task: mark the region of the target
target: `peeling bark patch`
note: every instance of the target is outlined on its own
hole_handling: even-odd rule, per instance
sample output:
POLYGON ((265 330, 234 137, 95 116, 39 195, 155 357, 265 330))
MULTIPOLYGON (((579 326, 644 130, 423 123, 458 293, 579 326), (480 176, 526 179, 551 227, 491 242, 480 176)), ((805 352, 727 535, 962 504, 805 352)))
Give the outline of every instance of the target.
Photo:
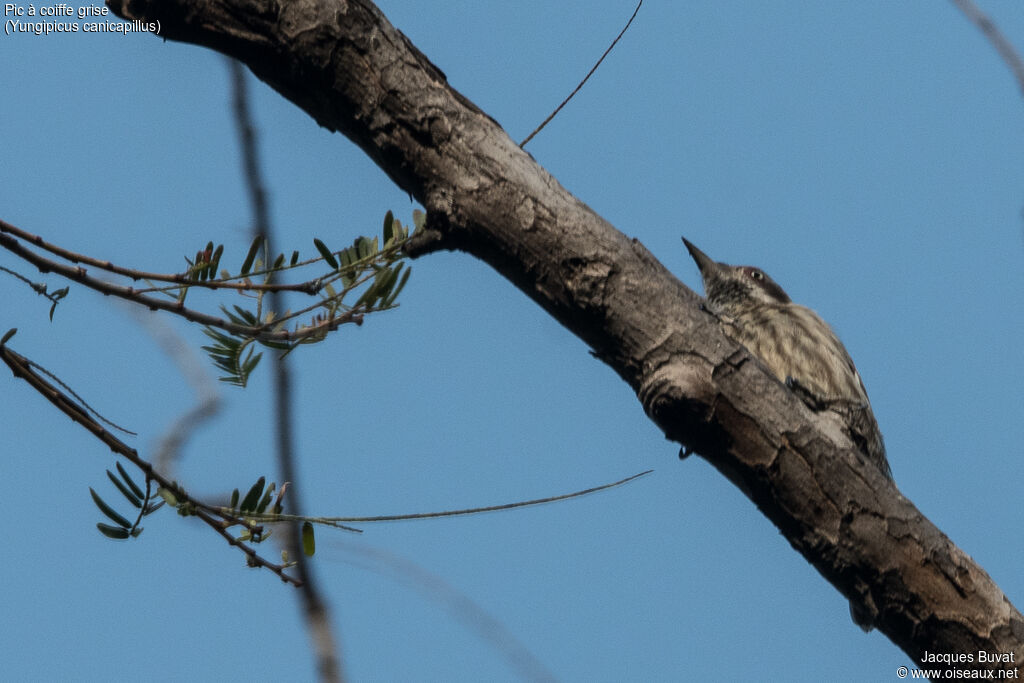
POLYGON ((605 289, 613 270, 608 264, 602 262, 588 261, 577 258, 570 258, 564 264, 570 273, 565 285, 573 292, 575 300, 588 308, 603 306, 605 299, 605 289))
POLYGON ((529 231, 533 230, 536 224, 537 216, 535 202, 532 198, 525 197, 515 206, 514 215, 516 221, 524 230, 529 231))

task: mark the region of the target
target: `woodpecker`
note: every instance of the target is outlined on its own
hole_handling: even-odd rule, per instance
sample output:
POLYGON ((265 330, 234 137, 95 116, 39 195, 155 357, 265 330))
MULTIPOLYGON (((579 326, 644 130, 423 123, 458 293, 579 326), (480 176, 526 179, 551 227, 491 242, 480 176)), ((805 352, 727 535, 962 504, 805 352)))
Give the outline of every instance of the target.
MULTIPOLYGON (((683 237, 683 242, 700 270, 704 286, 707 309, 721 321, 726 335, 744 346, 813 410, 833 409, 843 417, 851 436, 861 451, 885 476, 892 480, 883 440, 862 381, 849 354, 832 329, 811 309, 794 303, 781 287, 760 269, 749 266, 734 266, 714 261, 683 237)), ((850 601, 850 613, 853 620, 865 633, 873 629, 878 610, 850 601)))
POLYGON ((684 244, 700 270, 705 290, 706 308, 721 321, 726 335, 744 346, 813 410, 831 409, 844 417, 853 439, 864 454, 887 478, 892 479, 883 441, 863 383, 848 352, 828 324, 809 308, 793 303, 785 291, 762 270, 751 266, 734 266, 714 261, 683 237, 684 244))

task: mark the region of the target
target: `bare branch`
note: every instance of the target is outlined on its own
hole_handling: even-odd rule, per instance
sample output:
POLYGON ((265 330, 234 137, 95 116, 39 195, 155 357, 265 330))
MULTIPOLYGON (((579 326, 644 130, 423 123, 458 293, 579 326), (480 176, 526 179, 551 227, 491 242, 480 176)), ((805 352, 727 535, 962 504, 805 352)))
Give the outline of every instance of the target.
MULTIPOLYGON (((287 524, 286 544, 297 563, 296 569, 302 585, 301 598, 305 619, 313 644, 320 679, 328 683, 343 680, 343 669, 330 620, 330 610, 320 591, 308 558, 304 555, 298 523, 287 524)), ((253 212, 253 231, 256 238, 262 238, 266 246, 267 260, 271 259, 273 234, 267 205, 266 192, 260 170, 256 132, 249 110, 249 102, 246 78, 242 64, 230 59, 229 66, 231 71, 234 96, 234 112, 242 151, 244 174, 253 212)), ((273 362, 274 385, 274 413, 276 417, 277 453, 279 468, 284 485, 297 481, 292 433, 294 429, 291 377, 286 356, 280 355, 273 362)), ((284 310, 283 299, 277 290, 268 292, 272 310, 284 310)), ((296 514, 301 514, 302 508, 299 495, 301 487, 292 485, 291 501, 296 514)))
POLYGON ((1024 94, 1024 62, 1008 40, 1003 34, 995 23, 976 6, 972 0, 952 0, 957 7, 961 10, 970 21, 976 25, 995 48, 1003 60, 1009 67, 1017 82, 1020 89, 1024 94))

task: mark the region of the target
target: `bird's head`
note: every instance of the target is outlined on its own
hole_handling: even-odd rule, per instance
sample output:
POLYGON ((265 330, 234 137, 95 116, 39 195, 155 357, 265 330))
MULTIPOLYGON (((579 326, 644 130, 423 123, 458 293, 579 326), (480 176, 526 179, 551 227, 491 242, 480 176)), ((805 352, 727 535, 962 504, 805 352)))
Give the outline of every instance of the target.
POLYGON ((748 266, 734 266, 714 261, 684 237, 683 242, 700 270, 709 307, 715 313, 729 313, 742 308, 760 304, 789 304, 791 300, 781 287, 759 268, 748 266))

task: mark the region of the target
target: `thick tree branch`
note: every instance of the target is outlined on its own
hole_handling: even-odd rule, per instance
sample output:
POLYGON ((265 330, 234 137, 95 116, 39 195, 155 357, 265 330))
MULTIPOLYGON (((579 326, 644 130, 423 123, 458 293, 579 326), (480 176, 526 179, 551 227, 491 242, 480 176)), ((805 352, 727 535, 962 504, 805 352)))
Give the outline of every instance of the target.
POLYGON ((856 451, 835 415, 812 412, 747 353, 724 336, 715 321, 700 309, 698 296, 673 277, 639 242, 624 236, 567 191, 504 133, 500 126, 447 84, 444 75, 368 2, 239 0, 158 2, 124 0, 107 3, 126 19, 160 20, 165 38, 203 45, 242 60, 258 76, 327 127, 351 138, 400 186, 428 207, 428 226, 410 248, 417 255, 440 249, 461 249, 488 262, 584 341, 636 391, 648 414, 670 438, 698 451, 737 484, 827 580, 877 618, 878 627, 913 659, 921 663, 924 652, 1013 652, 1017 662, 1024 660, 1024 620, 990 577, 931 523, 856 451))

